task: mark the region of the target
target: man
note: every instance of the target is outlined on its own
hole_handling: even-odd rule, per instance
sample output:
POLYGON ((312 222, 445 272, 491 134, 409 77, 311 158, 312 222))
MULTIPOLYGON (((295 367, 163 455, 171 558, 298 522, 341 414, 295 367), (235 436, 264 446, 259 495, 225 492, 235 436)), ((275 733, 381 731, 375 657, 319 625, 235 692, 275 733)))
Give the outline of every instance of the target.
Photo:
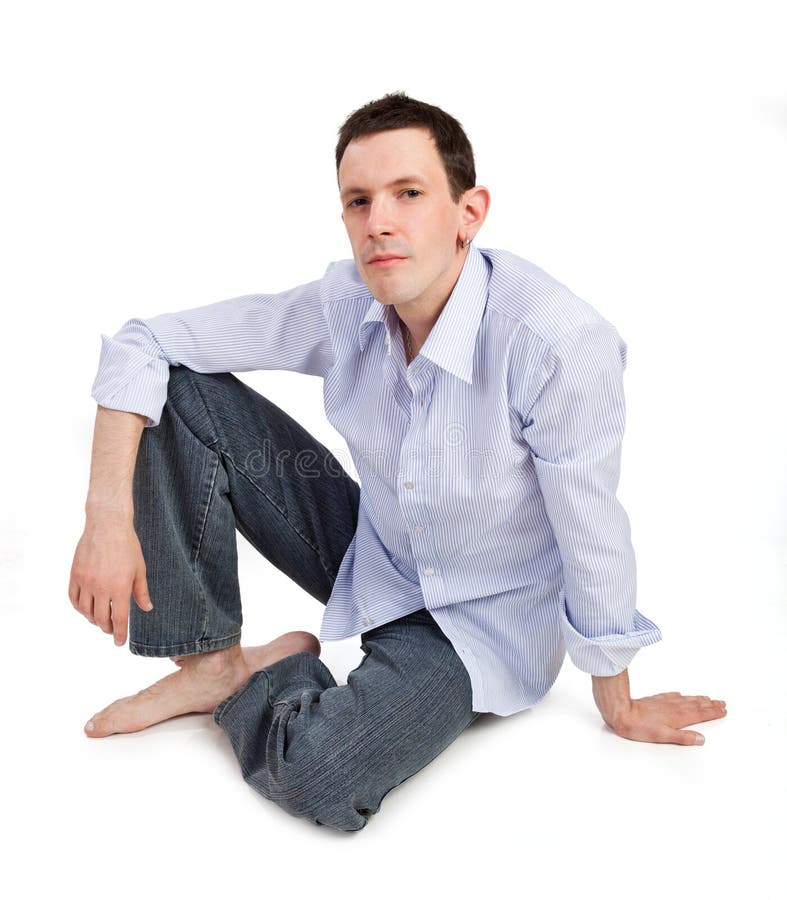
POLYGON ((591 674, 594 699, 608 727, 631 740, 699 744, 702 736, 683 727, 726 715, 724 702, 672 693, 631 700, 626 668, 638 648, 661 639, 657 627, 635 609, 634 560, 626 514, 615 498, 624 413, 622 381, 626 347, 608 321, 540 269, 509 254, 472 245, 489 209, 489 191, 476 185, 472 149, 458 121, 437 108, 395 93, 358 109, 344 122, 335 154, 342 212, 355 260, 331 265, 322 280, 278 295, 253 295, 144 321, 132 320, 104 344, 93 395, 98 403, 85 531, 76 550, 68 594, 74 607, 123 645, 130 617, 130 649, 140 655, 173 657, 179 670, 135 696, 117 701, 91 719, 84 730, 92 737, 139 730, 180 713, 209 711, 229 736, 247 782, 293 814, 346 831, 362 829, 387 792, 432 760, 483 711, 507 715, 538 703, 555 680, 566 649, 578 666, 591 674), (305 632, 290 632, 261 647, 241 649, 235 527, 281 570, 326 605, 320 638, 331 640, 361 634, 364 659, 340 687, 319 658, 320 640, 305 632), (286 368, 324 378, 326 415, 348 443, 361 478, 361 489, 329 452, 279 408, 225 372, 286 368))

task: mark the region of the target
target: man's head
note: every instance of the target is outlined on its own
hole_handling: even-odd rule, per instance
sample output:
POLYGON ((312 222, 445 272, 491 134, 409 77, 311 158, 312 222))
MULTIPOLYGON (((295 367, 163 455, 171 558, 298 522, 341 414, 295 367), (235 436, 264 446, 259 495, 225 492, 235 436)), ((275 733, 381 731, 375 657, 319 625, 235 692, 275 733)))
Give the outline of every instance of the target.
POLYGON ((475 174, 471 147, 459 123, 441 110, 397 93, 368 104, 350 115, 342 127, 336 152, 337 170, 344 220, 359 272, 375 298, 386 304, 404 304, 411 302, 426 313, 447 299, 459 276, 469 245, 485 218, 489 202, 488 190, 475 186, 475 174))
POLYGON ((452 199, 457 203, 465 191, 475 186, 476 178, 473 149, 459 121, 439 108, 411 98, 400 92, 386 95, 381 99, 370 102, 349 115, 339 131, 339 138, 336 148, 336 162, 337 174, 346 149, 350 142, 368 135, 397 129, 410 128, 424 129, 430 133, 443 164, 448 180, 452 199))

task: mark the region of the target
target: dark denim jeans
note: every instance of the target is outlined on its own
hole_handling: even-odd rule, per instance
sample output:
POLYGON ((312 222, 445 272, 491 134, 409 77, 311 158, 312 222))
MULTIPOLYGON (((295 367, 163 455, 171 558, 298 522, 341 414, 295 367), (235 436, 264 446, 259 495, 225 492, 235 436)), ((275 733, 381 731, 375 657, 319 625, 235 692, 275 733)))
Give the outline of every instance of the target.
MULTIPOLYGON (((135 476, 135 524, 143 549, 154 610, 145 614, 131 603, 129 644, 132 652, 150 657, 214 651, 240 642, 242 620, 235 533, 236 527, 267 559, 323 604, 327 603, 340 563, 356 529, 360 489, 329 451, 283 411, 230 374, 207 375, 172 366, 167 400, 159 426, 144 431, 135 476)), ((429 612, 424 609, 362 633, 363 660, 340 687, 319 657, 307 652, 292 655, 255 673, 239 691, 219 703, 213 718, 229 737, 245 778, 252 787, 290 813, 342 831, 359 831, 379 808, 384 795, 436 758, 479 714, 472 711, 470 681, 463 664, 429 612)))

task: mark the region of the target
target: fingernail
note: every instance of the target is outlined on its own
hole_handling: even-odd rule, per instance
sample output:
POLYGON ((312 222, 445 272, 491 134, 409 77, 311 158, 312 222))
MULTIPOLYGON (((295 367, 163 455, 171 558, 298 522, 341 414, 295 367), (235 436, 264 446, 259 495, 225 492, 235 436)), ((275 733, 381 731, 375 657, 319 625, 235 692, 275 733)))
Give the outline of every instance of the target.
POLYGON ((703 745, 705 741, 704 735, 698 734, 695 737, 695 744, 698 745, 703 745))
POLYGON ((93 731, 95 727, 94 722, 90 719, 85 726, 85 730, 89 731, 93 731))
POLYGON ((115 638, 114 642, 116 646, 121 646, 123 645, 123 641, 117 638, 115 638))

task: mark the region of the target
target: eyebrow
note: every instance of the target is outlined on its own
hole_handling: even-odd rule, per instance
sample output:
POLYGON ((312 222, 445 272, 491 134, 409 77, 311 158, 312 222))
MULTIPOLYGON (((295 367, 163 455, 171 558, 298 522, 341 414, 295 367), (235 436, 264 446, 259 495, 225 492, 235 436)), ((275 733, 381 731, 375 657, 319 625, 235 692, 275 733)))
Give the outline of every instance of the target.
MULTIPOLYGON (((422 184, 426 180, 420 175, 409 175, 398 178, 385 187, 395 187, 415 183, 422 184)), ((343 198, 350 195, 357 194, 363 194, 368 193, 368 190, 362 187, 349 187, 341 191, 340 196, 343 198)))

